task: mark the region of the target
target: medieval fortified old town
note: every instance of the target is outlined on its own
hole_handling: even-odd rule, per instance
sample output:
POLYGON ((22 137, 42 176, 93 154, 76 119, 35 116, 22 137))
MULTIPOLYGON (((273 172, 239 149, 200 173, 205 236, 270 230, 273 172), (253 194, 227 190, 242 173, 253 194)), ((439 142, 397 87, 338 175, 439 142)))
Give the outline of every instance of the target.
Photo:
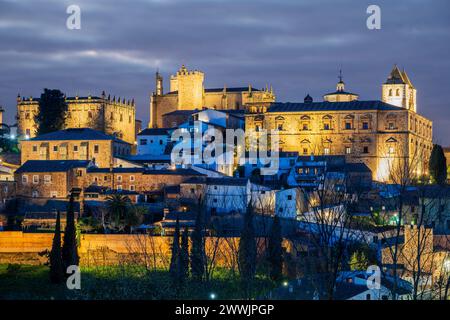
MULTIPOLYGON (((245 47, 237 53, 187 45, 172 29, 200 32, 195 24, 176 22, 163 38, 152 33, 152 47, 146 47, 148 39, 128 50, 115 48, 115 40, 123 38, 125 48, 139 33, 132 24, 123 30, 111 25, 110 35, 98 35, 103 18, 94 23, 91 19, 96 6, 69 6, 67 30, 41 32, 54 35, 52 41, 36 35, 48 48, 41 48, 30 33, 24 37, 15 2, 1 4, 11 15, 11 20, 0 21, 0 39, 6 37, 5 28, 17 31, 17 37, 35 43, 33 50, 18 57, 0 49, 0 81, 0 220, 0 300, 184 300, 170 312, 177 316, 211 317, 215 314, 269 315, 281 310, 274 300, 450 300, 450 147, 447 103, 442 92, 449 83, 441 71, 436 75, 435 64, 449 65, 436 54, 436 61, 426 65, 422 58, 443 50, 448 43, 439 37, 439 51, 430 37, 423 40, 423 26, 416 27, 421 46, 404 40, 410 56, 396 52, 383 28, 370 28, 379 6, 369 6, 367 28, 353 36, 347 27, 347 13, 340 12, 342 32, 325 39, 311 30, 308 37, 283 33, 278 10, 272 12, 274 19, 255 7, 268 31, 260 39, 258 18, 245 17, 246 6, 241 3, 239 12, 221 3, 241 19, 242 36, 251 31, 254 49, 227 35, 235 30, 219 19, 201 28, 206 40, 219 23, 224 44, 245 47), (372 36, 392 51, 361 52, 351 43, 372 36), (214 305, 188 304, 185 300, 252 300, 256 303, 214 305), (71 38, 70 51, 56 42, 71 38), (81 10, 81 28, 77 28, 77 10, 81 10), (178 51, 166 39, 172 35, 178 51)), ((168 26, 160 18, 167 9, 178 10, 173 4, 157 2, 140 6, 155 8, 159 14, 149 13, 155 26, 168 26)), ((301 23, 290 19, 289 8, 280 0, 287 25, 301 23)), ((121 7, 141 29, 138 16, 121 7)), ((392 30, 390 14, 386 11, 386 30, 392 30)))

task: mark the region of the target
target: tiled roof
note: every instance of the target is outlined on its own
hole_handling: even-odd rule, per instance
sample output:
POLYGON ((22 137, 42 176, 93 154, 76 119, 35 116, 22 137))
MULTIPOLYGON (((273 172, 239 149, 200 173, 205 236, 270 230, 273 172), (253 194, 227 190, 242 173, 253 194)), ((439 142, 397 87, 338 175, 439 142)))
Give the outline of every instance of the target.
POLYGON ((169 135, 169 130, 171 129, 163 128, 147 128, 138 133, 138 137, 140 135, 144 136, 159 135, 169 135))
POLYGON ((111 140, 122 143, 128 143, 115 137, 104 133, 100 131, 95 130, 88 128, 71 128, 69 129, 61 130, 40 135, 36 137, 29 140, 30 141, 40 141, 71 140, 111 140))
POLYGON ((177 175, 196 176, 205 176, 194 169, 188 168, 189 169, 181 168, 170 170, 172 169, 149 169, 145 171, 144 170, 144 174, 153 175, 177 175))
MULTIPOLYGON (((114 167, 116 168, 112 168, 113 173, 137 173, 144 172, 145 168, 141 167, 114 167)), ((106 173, 110 172, 110 168, 106 168, 90 167, 88 170, 88 172, 93 173, 106 173)))
POLYGON ((237 178, 225 177, 221 178, 209 177, 199 178, 196 177, 189 179, 183 183, 192 184, 199 184, 216 185, 237 186, 243 186, 247 185, 249 179, 245 178, 237 178))
POLYGON ((33 172, 65 172, 71 169, 76 168, 86 168, 90 164, 90 160, 28 160, 19 168, 14 173, 33 172))
POLYGON ((376 100, 370 101, 359 101, 355 100, 350 102, 331 102, 323 101, 325 102, 302 103, 274 103, 269 107, 268 111, 269 113, 286 112, 304 112, 327 111, 347 111, 370 110, 405 110, 399 107, 388 104, 381 101, 376 100))

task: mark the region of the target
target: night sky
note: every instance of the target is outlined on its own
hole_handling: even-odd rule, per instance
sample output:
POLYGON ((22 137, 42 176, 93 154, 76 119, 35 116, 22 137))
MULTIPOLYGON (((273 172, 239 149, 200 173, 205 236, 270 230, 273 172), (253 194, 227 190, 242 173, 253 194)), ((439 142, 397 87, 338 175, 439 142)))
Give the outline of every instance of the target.
POLYGON ((38 96, 44 87, 61 89, 68 95, 100 95, 103 90, 117 97, 135 98, 137 105, 137 116, 146 126, 149 119, 149 96, 154 89, 154 73, 158 68, 165 78, 165 90, 169 90, 168 77, 184 64, 190 69, 199 69, 206 73, 205 87, 246 86, 250 83, 257 88, 272 84, 278 101, 285 102, 301 101, 308 92, 316 101, 321 100, 323 94, 334 90, 341 67, 348 90, 359 94, 361 100, 381 99, 381 86, 395 63, 405 69, 418 91, 418 112, 433 120, 435 142, 450 146, 450 110, 449 106, 450 84, 450 0, 363 1, 323 0, 306 1, 296 0, 238 0, 142 0, 138 1, 84 0, 24 0, 16 1, 0 0, 0 103, 6 110, 6 123, 12 123, 15 113, 15 100, 18 93, 25 96, 38 96), (66 7, 75 3, 81 7, 81 30, 67 30, 66 25, 66 7), (367 8, 371 4, 380 5, 382 12, 381 30, 368 30, 366 26, 367 8))

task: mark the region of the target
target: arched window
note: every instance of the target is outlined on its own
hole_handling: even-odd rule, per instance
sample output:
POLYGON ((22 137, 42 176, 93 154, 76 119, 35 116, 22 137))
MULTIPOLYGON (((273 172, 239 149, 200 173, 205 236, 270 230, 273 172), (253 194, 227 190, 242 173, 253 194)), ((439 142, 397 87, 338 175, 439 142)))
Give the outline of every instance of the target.
POLYGON ((392 89, 389 89, 389 96, 392 96, 393 94, 393 93, 392 89))
POLYGON ((400 89, 397 89, 396 92, 396 96, 400 96, 400 89))

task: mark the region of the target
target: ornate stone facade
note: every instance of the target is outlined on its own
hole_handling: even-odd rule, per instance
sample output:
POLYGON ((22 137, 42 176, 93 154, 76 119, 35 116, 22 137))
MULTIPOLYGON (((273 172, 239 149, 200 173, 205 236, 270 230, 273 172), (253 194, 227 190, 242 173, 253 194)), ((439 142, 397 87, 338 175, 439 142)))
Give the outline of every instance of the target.
POLYGON ((258 110, 266 107, 276 100, 272 89, 267 87, 261 90, 255 89, 250 86, 246 87, 226 88, 228 87, 207 89, 204 88, 204 73, 197 70, 190 71, 183 65, 178 72, 170 77, 170 92, 164 93, 163 89, 163 78, 158 72, 156 75, 156 87, 150 101, 150 122, 149 127, 155 128, 163 126, 162 119, 162 115, 179 110, 192 110, 204 108, 226 110, 258 110))
MULTIPOLYGON (((108 96, 103 92, 101 97, 92 96, 84 97, 67 97, 66 100, 68 107, 65 128, 90 128, 102 131, 107 134, 114 135, 123 140, 131 144, 135 144, 135 105, 134 100, 127 100, 108 96)), ((17 101, 18 134, 22 137, 31 138, 36 137, 37 126, 35 120, 35 116, 38 112, 39 108, 39 98, 27 98, 18 96, 17 101)))
MULTIPOLYGON (((432 122, 424 117, 416 113, 415 104, 411 105, 411 101, 405 105, 397 106, 381 101, 357 101, 357 95, 346 92, 341 79, 336 92, 325 95, 325 102, 313 102, 311 97, 307 96, 303 103, 273 103, 265 113, 251 113, 246 115, 246 131, 250 131, 249 135, 259 136, 261 129, 278 130, 281 151, 296 151, 303 155, 345 155, 349 162, 363 162, 371 169, 375 180, 383 181, 389 179, 389 173, 401 159, 415 160, 415 173, 420 174, 427 173, 428 161, 432 148, 432 122)), ((397 77, 397 67, 395 67, 388 79, 387 84, 383 84, 383 92, 388 91, 387 101, 391 101, 389 97, 390 87, 398 84, 389 84, 390 79, 397 77)), ((408 78, 408 84, 403 84, 404 88, 412 87, 408 78)), ((402 77, 407 77, 404 71, 402 77)))

